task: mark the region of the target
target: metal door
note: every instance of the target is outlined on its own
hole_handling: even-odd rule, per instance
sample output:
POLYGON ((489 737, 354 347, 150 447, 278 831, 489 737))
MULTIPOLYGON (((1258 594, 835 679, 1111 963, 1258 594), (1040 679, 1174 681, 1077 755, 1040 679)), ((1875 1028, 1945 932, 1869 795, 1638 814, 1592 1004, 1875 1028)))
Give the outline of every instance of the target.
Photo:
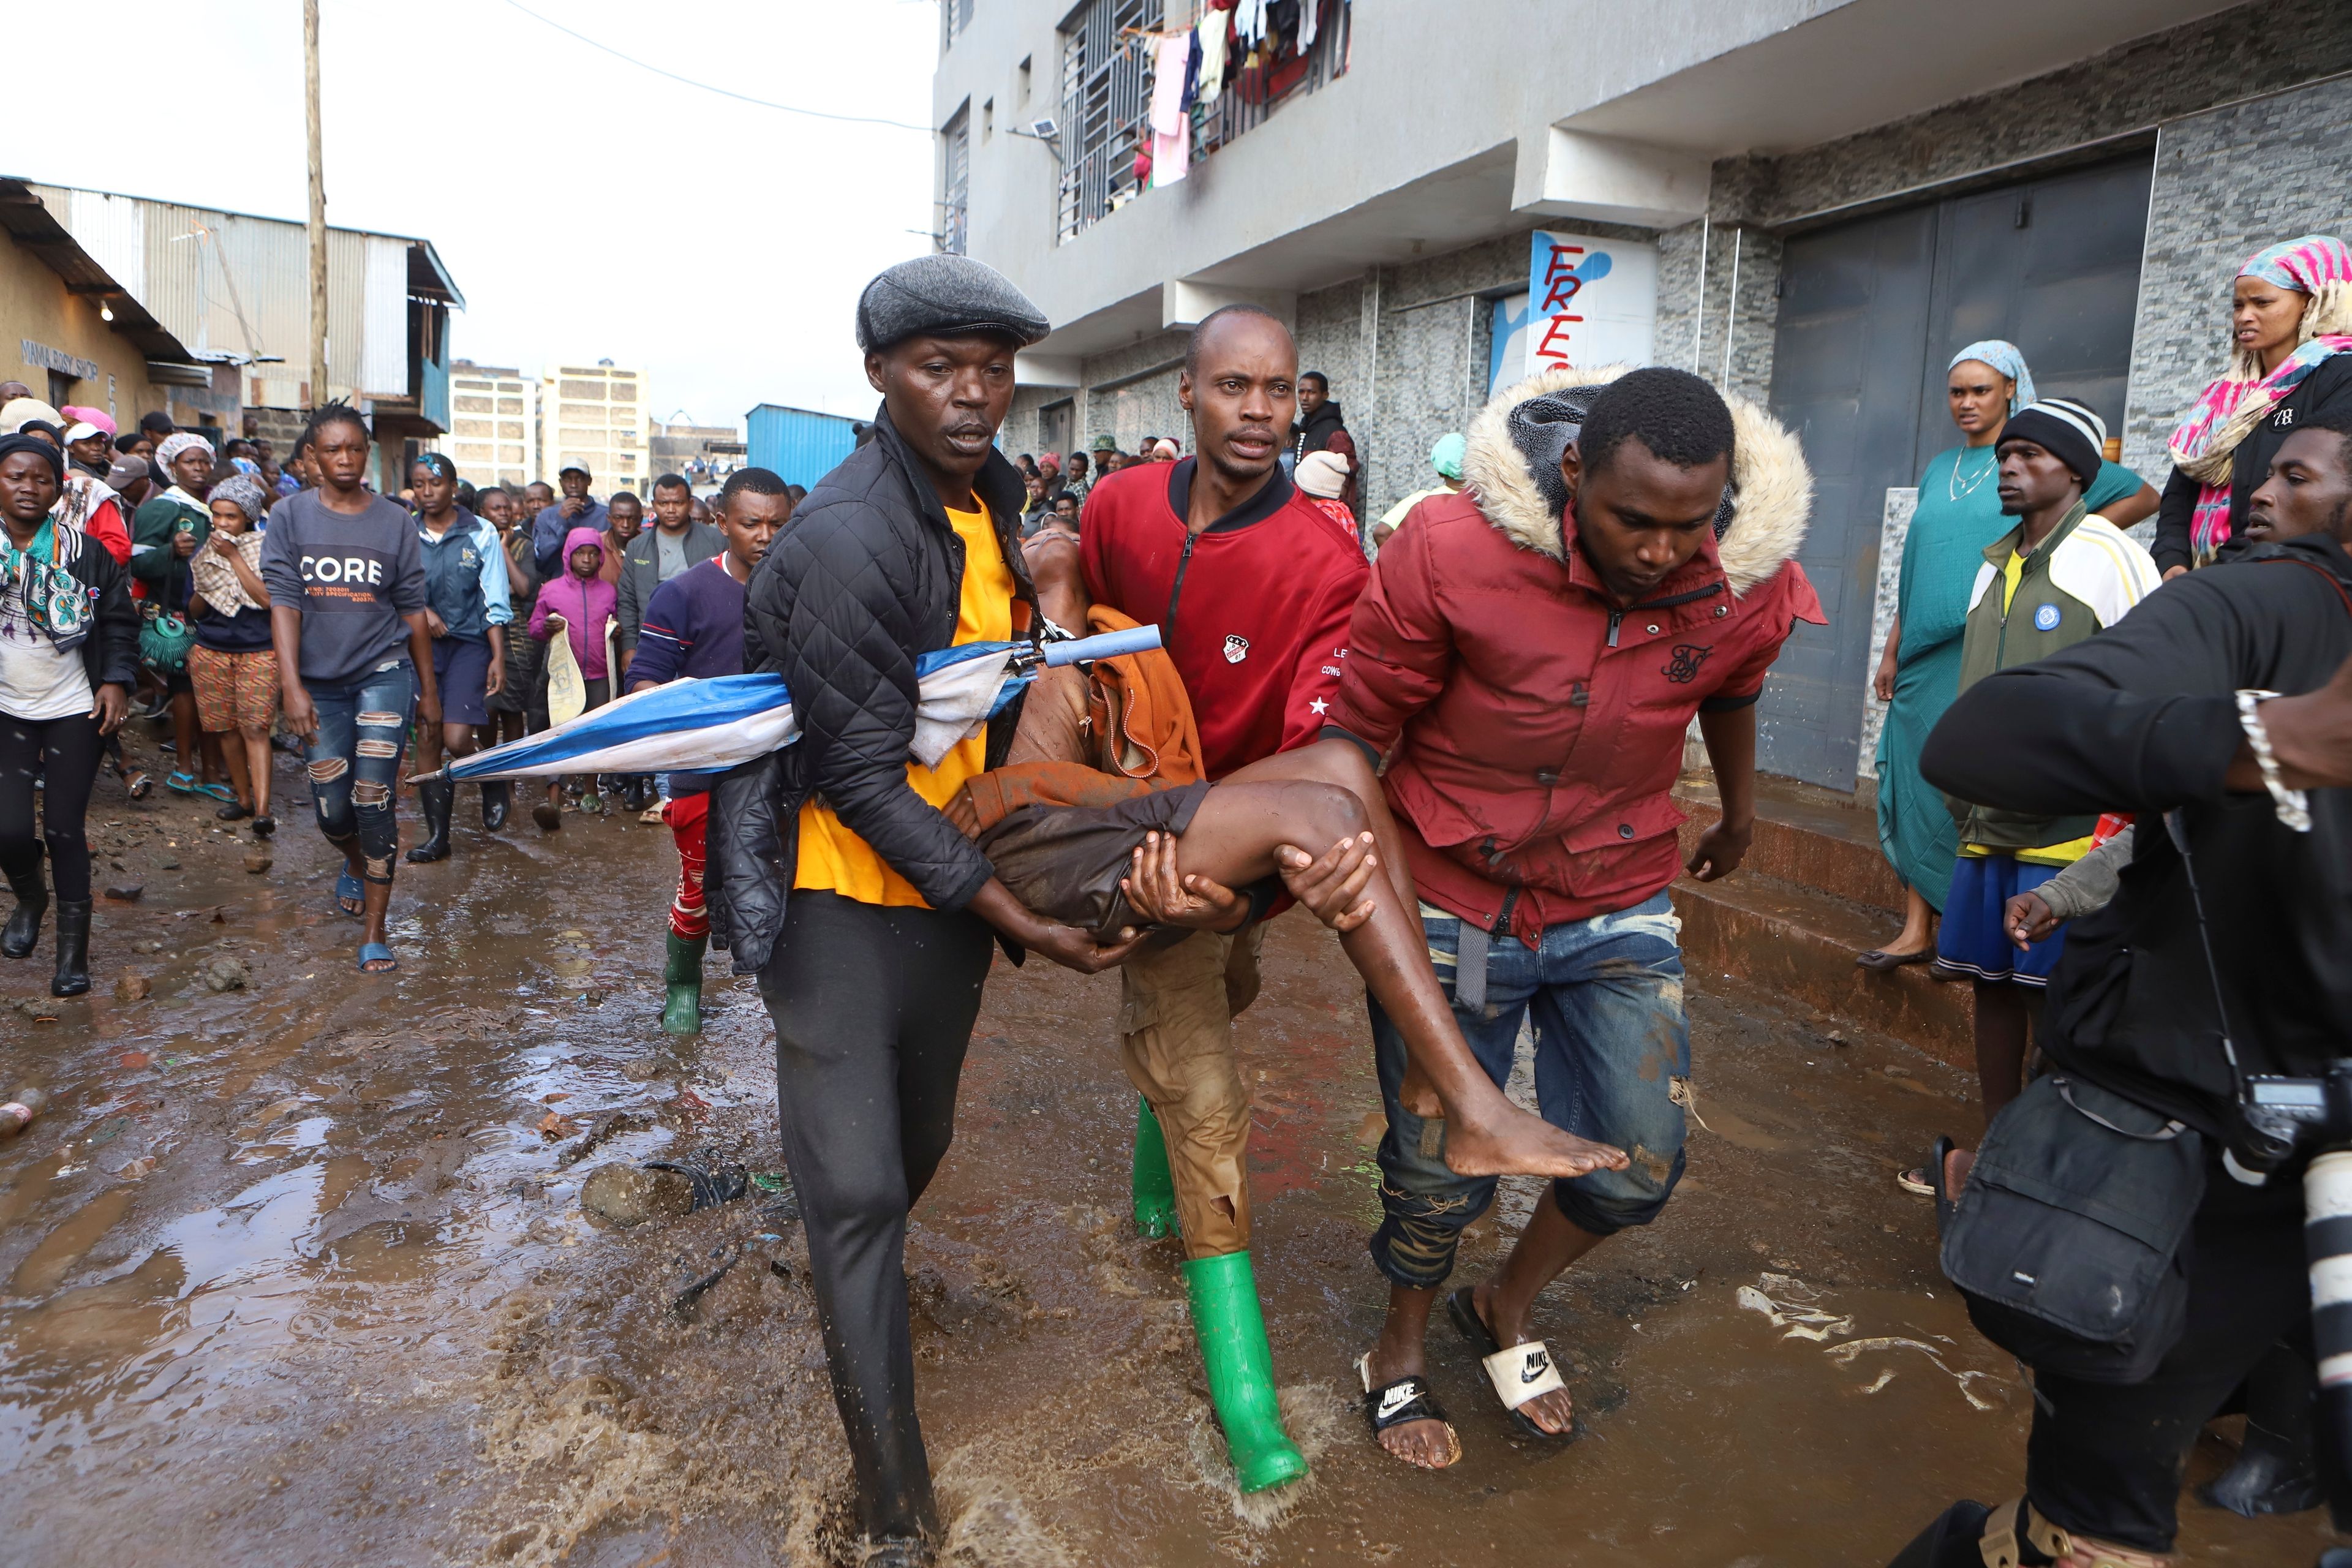
POLYGON ((1991 337, 2011 341, 2023 351, 2041 395, 2077 397, 2099 412, 2113 436, 2121 436, 2152 167, 2147 156, 2137 157, 1951 200, 1942 205, 1927 372, 1922 393, 1915 470, 1958 439, 1948 419, 1944 378, 1950 355, 1969 342, 1991 337))
POLYGON ((1888 214, 1790 239, 1785 247, 1771 398, 1774 413, 1799 436, 1816 483, 1811 524, 1799 558, 1816 590, 1830 625, 1798 626, 1774 664, 1759 707, 1759 767, 1843 791, 1853 787, 1885 491, 1910 482, 1935 254, 1936 210, 1926 208, 1888 214))
POLYGON ((1800 437, 1817 481, 1811 525, 1801 557, 1832 624, 1800 627, 1780 657, 1759 705, 1759 768, 1841 790, 1855 784, 1886 489, 1912 485, 1927 458, 1956 442, 1943 392, 1949 356, 1973 340, 2006 338, 2023 351, 2042 394, 2081 397, 2121 433, 2152 163, 2145 154, 1814 231, 1790 239, 1784 252, 1770 406, 1800 437))

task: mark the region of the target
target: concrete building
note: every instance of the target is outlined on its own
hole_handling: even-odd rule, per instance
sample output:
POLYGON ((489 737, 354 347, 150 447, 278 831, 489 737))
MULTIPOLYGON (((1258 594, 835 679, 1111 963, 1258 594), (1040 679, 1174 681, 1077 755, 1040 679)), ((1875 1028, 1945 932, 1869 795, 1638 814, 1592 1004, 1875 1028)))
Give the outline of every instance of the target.
POLYGON ((131 300, 200 361, 215 367, 210 386, 173 391, 173 403, 202 421, 271 437, 283 454, 316 392, 352 402, 370 415, 378 448, 378 482, 393 489, 404 483, 407 459, 446 428, 448 313, 465 303, 429 240, 334 227, 328 229, 328 387, 310 388, 309 247, 303 224, 100 192, 34 184, 25 187, 131 300))
POLYGON ((20 380, 54 407, 75 405, 102 408, 125 429, 144 414, 161 409, 194 426, 201 414, 189 398, 211 394, 213 367, 199 362, 79 243, 25 182, 0 179, 0 343, 15 341, 19 357, 14 371, 0 371, 0 380, 20 380))
POLYGON ((1496 0, 1472 8, 1395 0, 1313 0, 1318 39, 1194 112, 1188 177, 1139 192, 1131 165, 1150 84, 1148 31, 1190 24, 1191 0, 989 0, 949 29, 934 83, 941 203, 967 252, 1004 270, 1058 327, 1027 355, 1005 450, 1046 450, 1184 427, 1174 393, 1184 330, 1221 302, 1253 300, 1293 322, 1307 367, 1325 370, 1365 456, 1368 512, 1422 485, 1426 451, 1529 364, 1633 358, 1689 368, 1769 405, 1800 433, 1816 474, 1818 504, 1804 559, 1833 624, 1801 631, 1781 658, 1761 711, 1765 767, 1838 790, 1853 788, 1874 740, 1865 684, 1899 552, 1906 487, 1951 437, 1939 390, 1950 351, 1985 335, 2017 340, 2046 391, 2087 397, 2122 438, 2124 459, 2161 485, 2163 437, 2200 384, 2223 366, 2229 277, 2244 256, 2273 239, 2352 227, 2352 8, 2333 0, 1988 0, 1961 13, 1917 0, 1658 0, 1633 12, 1596 0, 1496 0))
POLYGON ((452 458, 463 477, 478 485, 521 485, 542 477, 539 382, 515 368, 482 366, 460 358, 450 364, 451 429, 436 445, 452 458))
POLYGON ((601 499, 624 489, 643 496, 653 476, 647 466, 648 403, 643 374, 635 370, 616 368, 611 359, 561 365, 542 374, 540 397, 543 470, 539 476, 552 484, 562 467, 585 466, 593 479, 593 493, 601 499))

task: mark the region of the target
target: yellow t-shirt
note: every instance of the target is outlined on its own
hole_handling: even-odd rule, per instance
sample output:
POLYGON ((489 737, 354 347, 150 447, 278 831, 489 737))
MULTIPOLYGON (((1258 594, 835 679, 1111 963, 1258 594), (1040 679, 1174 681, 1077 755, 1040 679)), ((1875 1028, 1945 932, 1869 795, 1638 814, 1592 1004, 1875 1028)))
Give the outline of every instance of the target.
MULTIPOLYGON (((923 896, 829 807, 813 799, 801 809, 795 889, 830 890, 858 902, 887 907, 929 907, 923 896)), ((1015 584, 984 505, 971 512, 948 510, 948 517, 964 544, 966 556, 953 644, 1011 639, 1015 584)), ((906 766, 908 784, 929 803, 942 807, 969 779, 984 771, 987 738, 984 731, 960 742, 933 769, 910 760, 906 766)))

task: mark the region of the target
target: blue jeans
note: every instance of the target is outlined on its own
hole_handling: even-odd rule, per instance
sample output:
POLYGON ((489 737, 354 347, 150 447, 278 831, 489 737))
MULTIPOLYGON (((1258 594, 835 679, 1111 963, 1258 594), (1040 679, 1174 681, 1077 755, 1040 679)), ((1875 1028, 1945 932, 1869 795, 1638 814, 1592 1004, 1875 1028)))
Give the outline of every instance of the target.
POLYGON ((362 859, 362 877, 368 881, 391 884, 397 843, 394 801, 401 760, 417 692, 417 675, 405 657, 374 669, 358 680, 342 684, 303 683, 317 712, 318 730, 305 749, 318 823, 328 842, 346 851, 356 838, 362 859))
MULTIPOLYGON (((1533 1009, 1535 1088, 1541 1115, 1554 1126, 1626 1151, 1629 1167, 1552 1184, 1552 1198, 1571 1223, 1601 1237, 1652 1221, 1661 1210, 1683 1172, 1689 1052, 1677 920, 1664 892, 1634 908, 1547 928, 1534 951, 1507 933, 1492 939, 1483 1013, 1454 1015, 1475 1057, 1497 1087, 1507 1084, 1523 1017, 1533 1009)), ((1375 1001, 1370 1008, 1388 1127, 1379 1151, 1384 1218, 1369 1244, 1376 1265, 1394 1284, 1433 1289, 1451 1274, 1460 1233, 1493 1202, 1496 1178, 1457 1176, 1443 1162, 1443 1121, 1423 1122, 1399 1101, 1408 1053, 1402 1037, 1375 1001)), ((1420 910, 1433 966, 1449 999, 1454 996, 1459 919, 1424 903, 1420 910)))

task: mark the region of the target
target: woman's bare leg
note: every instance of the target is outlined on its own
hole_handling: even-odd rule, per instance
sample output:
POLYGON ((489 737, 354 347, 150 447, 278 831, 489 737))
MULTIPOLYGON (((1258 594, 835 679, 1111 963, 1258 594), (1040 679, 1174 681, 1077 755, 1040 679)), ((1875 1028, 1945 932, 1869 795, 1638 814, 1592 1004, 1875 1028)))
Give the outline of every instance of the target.
MULTIPOLYGON (((1445 1162, 1459 1174, 1532 1173, 1565 1178, 1625 1166, 1623 1152, 1577 1137, 1512 1104, 1480 1068, 1464 1038, 1427 958, 1427 941, 1415 908, 1376 877, 1365 890, 1375 905, 1370 919, 1340 937, 1341 945, 1427 1075, 1448 1121, 1445 1162)), ((1368 829, 1370 813, 1350 789, 1336 784, 1267 779, 1255 773, 1263 763, 1241 771, 1210 791, 1177 843, 1179 868, 1235 888, 1275 874, 1279 848, 1328 845, 1368 829)))

